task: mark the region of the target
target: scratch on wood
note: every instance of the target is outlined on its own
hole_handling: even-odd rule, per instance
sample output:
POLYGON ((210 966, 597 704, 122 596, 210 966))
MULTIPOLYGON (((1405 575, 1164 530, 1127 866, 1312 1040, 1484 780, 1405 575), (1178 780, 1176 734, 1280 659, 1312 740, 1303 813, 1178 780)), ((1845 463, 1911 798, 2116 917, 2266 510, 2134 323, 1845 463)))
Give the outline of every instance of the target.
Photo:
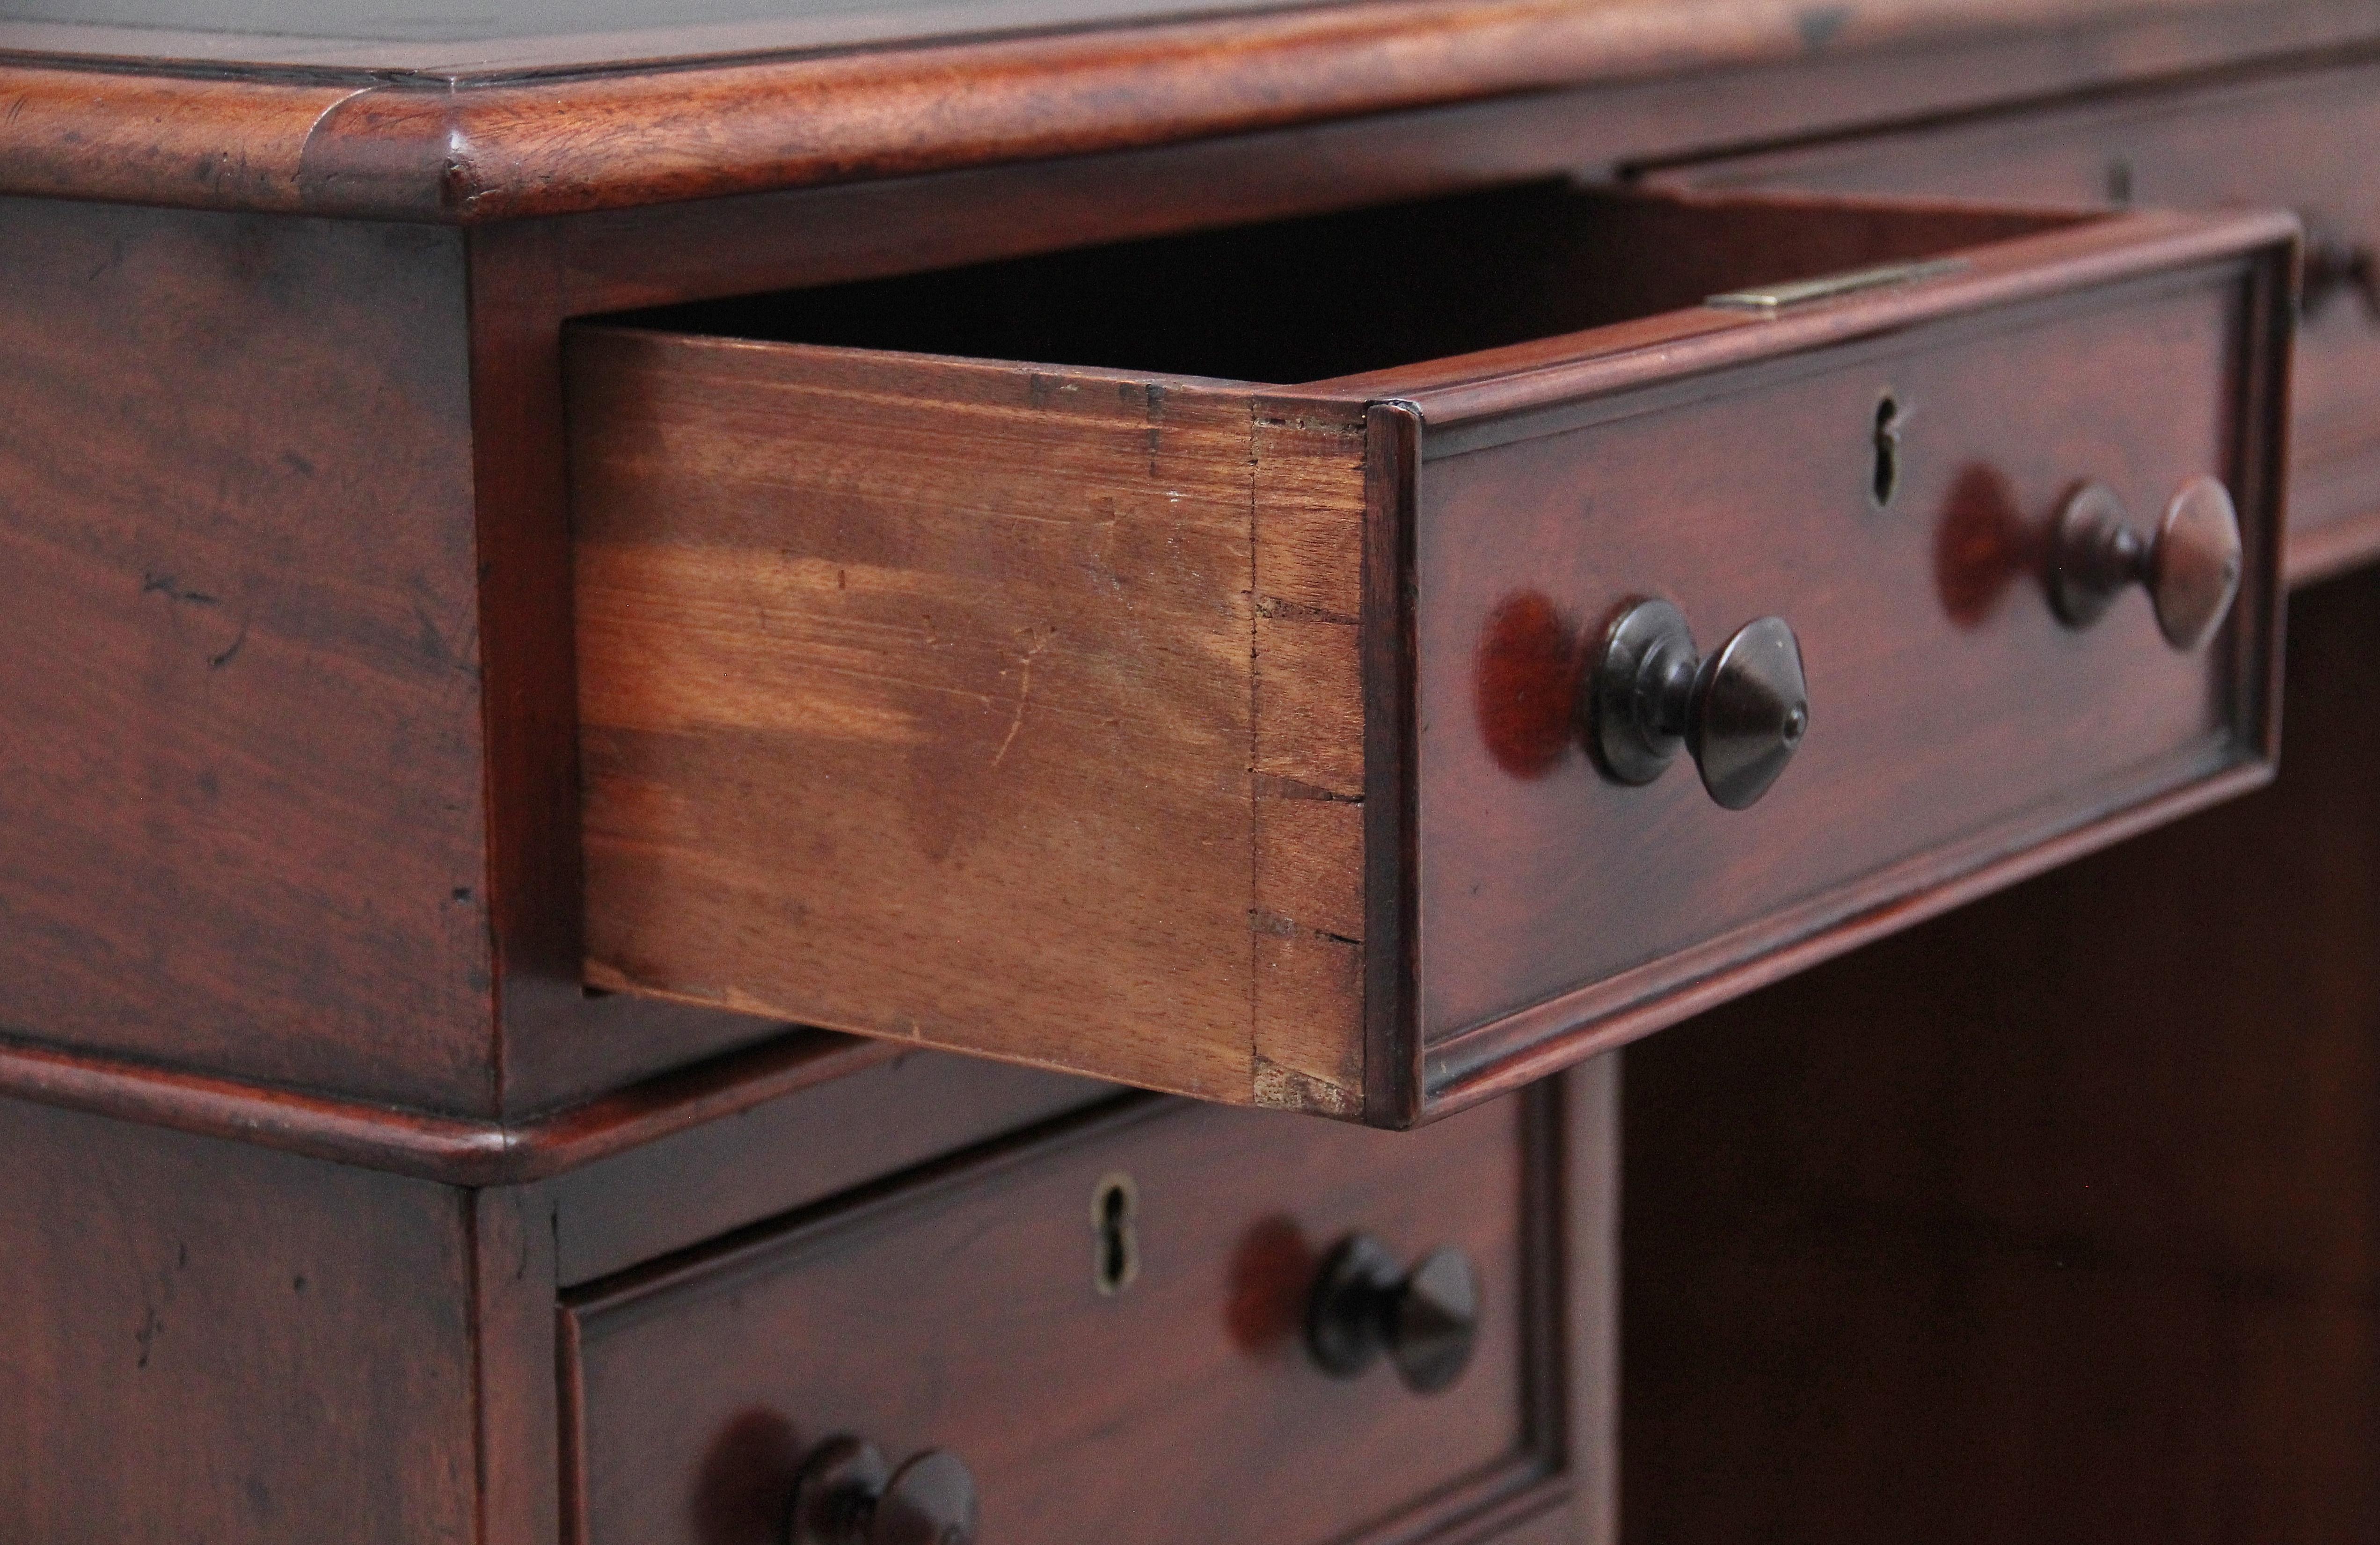
POLYGON ((192 605, 212 606, 219 604, 218 598, 212 594, 180 586, 173 575, 156 572, 144 573, 141 589, 141 594, 161 594, 172 601, 192 605))
POLYGON ((236 638, 226 649, 209 657, 208 663, 211 669, 220 669, 227 665, 240 653, 249 637, 249 625, 243 622, 236 638))
POLYGON ((1251 907, 1249 920, 1252 932, 1278 937, 1307 937, 1339 944, 1360 947, 1362 940, 1311 927, 1257 907, 1251 907))
POLYGON ((1019 688, 1011 723, 990 763, 995 768, 1001 765, 1021 730, 1030 694, 1033 662, 1054 637, 1054 633, 1043 636, 1024 652, 1019 661, 1019 688))

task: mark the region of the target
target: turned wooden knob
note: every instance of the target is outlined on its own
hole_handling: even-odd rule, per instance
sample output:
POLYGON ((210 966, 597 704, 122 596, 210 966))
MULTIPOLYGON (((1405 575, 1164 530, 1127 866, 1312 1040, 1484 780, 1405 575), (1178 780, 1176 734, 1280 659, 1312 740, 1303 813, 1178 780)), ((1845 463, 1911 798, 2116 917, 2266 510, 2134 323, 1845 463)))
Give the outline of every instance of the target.
POLYGON ((1800 645, 1791 627, 1776 616, 1759 618, 1739 629, 1707 657, 1699 657, 1683 614, 1667 602, 1648 599, 1627 608, 1606 633, 1598 663, 1582 680, 1581 715, 1590 749, 1607 777, 1635 785, 1653 781, 1682 748, 1692 755, 1708 795, 1725 809, 1744 809, 1764 796, 1789 764, 1809 727, 1809 708, 1800 645))
POLYGON ((2304 247, 2301 304, 2301 313, 2310 319, 2325 311, 2335 298, 2346 292, 2357 296, 2367 319, 2380 322, 2380 257, 2372 246, 2310 230, 2304 247))
POLYGON ((1321 1369, 1342 1380, 1360 1376, 1385 1354, 1409 1389, 1427 1395, 1452 1385, 1466 1368, 1476 1342, 1479 1320, 1476 1275, 1466 1254, 1451 1247, 1436 1250, 1405 1271, 1379 1241, 1359 1234, 1341 1243, 1324 1261, 1309 1300, 1307 1332, 1308 1351, 1321 1369))
POLYGON ((964 1464, 947 1451, 929 1450, 891 1469, 875 1445, 847 1435, 828 1440, 808 1457, 797 1479, 787 1535, 788 1545, 972 1545, 977 1532, 978 1507, 975 1481, 964 1464))
POLYGON ((2214 478, 2200 476, 2174 494, 2154 532, 2144 537, 2131 525, 2120 497, 2102 483, 2085 483, 2062 506, 2051 536, 2049 590, 2054 610, 2071 627, 2095 624, 2122 590, 2137 583, 2148 591, 2161 633, 2176 650, 2193 651, 2208 641, 2227 616, 2240 586, 2244 549, 2236 510, 2227 488, 2214 478))

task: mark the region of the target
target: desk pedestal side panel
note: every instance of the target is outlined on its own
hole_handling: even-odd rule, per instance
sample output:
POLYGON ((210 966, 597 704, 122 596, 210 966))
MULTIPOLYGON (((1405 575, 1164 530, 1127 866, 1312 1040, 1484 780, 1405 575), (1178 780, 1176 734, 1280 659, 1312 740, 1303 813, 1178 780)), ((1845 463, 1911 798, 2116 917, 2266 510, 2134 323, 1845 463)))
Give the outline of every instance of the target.
POLYGON ((0 1101, 0 1165, 9 1176, 11 1203, 0 1211, 0 1259, 7 1261, 8 1308, 0 1342, 0 1532, 15 1545, 187 1545, 192 1541, 338 1540, 355 1545, 464 1545, 523 1535, 481 1533, 473 1383, 470 1198, 444 1187, 89 1115, 0 1101))
POLYGON ((461 238, 445 230, 11 200, 0 266, 0 1034, 473 1114, 494 1101, 471 447, 461 238))

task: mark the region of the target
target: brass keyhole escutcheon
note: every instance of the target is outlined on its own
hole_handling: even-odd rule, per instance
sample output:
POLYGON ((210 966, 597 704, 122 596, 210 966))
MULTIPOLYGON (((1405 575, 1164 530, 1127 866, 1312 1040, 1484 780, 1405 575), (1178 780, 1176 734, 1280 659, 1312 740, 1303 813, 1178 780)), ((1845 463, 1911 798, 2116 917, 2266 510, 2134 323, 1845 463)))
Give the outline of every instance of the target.
POLYGON ((1881 397, 1875 411, 1872 440, 1873 456, 1869 493, 1872 503, 1878 509, 1889 508, 1898 493, 1901 479, 1903 410, 1894 395, 1888 393, 1881 397))
POLYGON ((1090 1213, 1095 1235, 1094 1284, 1102 1297, 1122 1295, 1137 1278, 1140 1265, 1136 1228, 1138 1200, 1136 1185, 1129 1174, 1117 1171, 1102 1177, 1095 1188, 1090 1213))

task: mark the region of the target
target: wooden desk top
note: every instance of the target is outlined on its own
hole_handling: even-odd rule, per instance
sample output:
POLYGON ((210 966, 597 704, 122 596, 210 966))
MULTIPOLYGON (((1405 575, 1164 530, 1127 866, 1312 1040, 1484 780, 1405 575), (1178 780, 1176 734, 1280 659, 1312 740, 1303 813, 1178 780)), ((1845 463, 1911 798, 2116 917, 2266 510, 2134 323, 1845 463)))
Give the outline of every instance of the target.
MULTIPOLYGON (((1997 99, 2061 91, 2380 38, 2380 0, 1869 0, 1855 6, 1767 0, 1377 0, 1282 8, 1245 0, 809 0, 770 14, 762 0, 690 0, 680 25, 644 29, 628 0, 557 0, 457 19, 429 0, 352 0, 330 15, 284 0, 11 0, 0 25, 0 190, 153 203, 463 223, 643 204, 1152 145, 1502 95, 1852 59, 1904 64, 1892 109, 1967 106, 1986 87, 1997 99)), ((1840 102, 1830 116, 1874 116, 1874 102, 1840 102)), ((1813 79, 1813 113, 1826 119, 1827 81, 1813 79)))

